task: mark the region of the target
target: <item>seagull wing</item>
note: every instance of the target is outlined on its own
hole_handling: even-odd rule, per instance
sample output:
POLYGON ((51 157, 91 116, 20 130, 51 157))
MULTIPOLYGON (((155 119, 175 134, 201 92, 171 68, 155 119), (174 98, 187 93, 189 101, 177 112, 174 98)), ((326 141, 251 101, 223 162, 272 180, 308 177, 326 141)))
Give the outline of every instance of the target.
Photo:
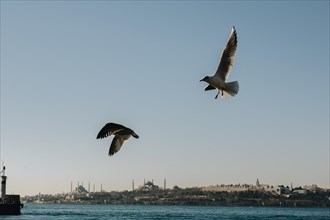
POLYGON ((226 80, 229 74, 234 62, 234 59, 237 46, 237 35, 235 27, 233 26, 226 46, 222 53, 222 54, 218 68, 215 74, 215 75, 219 76, 224 82, 226 80))
POLYGON ((122 146, 125 139, 124 140, 123 136, 115 136, 110 146, 109 153, 108 152, 109 156, 111 156, 120 150, 122 146))
POLYGON ((205 91, 216 89, 216 88, 210 85, 208 85, 204 88, 204 92, 205 91))
POLYGON ((128 129, 124 126, 119 124, 113 123, 107 123, 100 131, 97 136, 97 139, 100 139, 105 138, 113 134, 114 134, 119 131, 124 129, 128 129))

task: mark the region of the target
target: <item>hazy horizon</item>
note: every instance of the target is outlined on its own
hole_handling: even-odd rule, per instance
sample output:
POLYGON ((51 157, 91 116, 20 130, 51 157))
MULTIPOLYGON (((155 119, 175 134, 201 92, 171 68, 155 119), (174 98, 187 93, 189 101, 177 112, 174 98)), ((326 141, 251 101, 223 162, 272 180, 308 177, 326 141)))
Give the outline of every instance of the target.
POLYGON ((324 189, 329 187, 329 1, 233 1, 136 1, 1 1, 1 159, 5 164, 8 178, 7 193, 26 195, 69 192, 71 182, 90 182, 108 191, 131 189, 132 179, 138 185, 145 179, 160 183, 166 178, 168 187, 176 185, 181 187, 204 186, 220 184, 254 184, 257 178, 264 184, 301 186, 316 184, 324 189), (238 43, 234 65, 228 81, 238 81, 241 89, 235 98, 214 100, 216 91, 204 92, 205 82, 198 81, 207 75, 213 75, 233 24, 237 29, 238 43), (107 156, 112 137, 97 141, 96 136, 100 129, 108 122, 120 123, 134 130, 141 138, 127 140, 120 151, 112 157, 107 156))

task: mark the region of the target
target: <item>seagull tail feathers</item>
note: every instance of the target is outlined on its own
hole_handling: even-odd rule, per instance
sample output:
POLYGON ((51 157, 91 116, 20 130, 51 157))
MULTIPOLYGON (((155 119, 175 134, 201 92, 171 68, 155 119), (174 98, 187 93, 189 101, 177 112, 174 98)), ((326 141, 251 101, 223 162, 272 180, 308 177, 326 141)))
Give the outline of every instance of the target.
POLYGON ((223 89, 224 95, 222 95, 226 98, 232 97, 238 94, 239 88, 239 86, 238 81, 236 81, 232 82, 226 83, 224 90, 223 89))

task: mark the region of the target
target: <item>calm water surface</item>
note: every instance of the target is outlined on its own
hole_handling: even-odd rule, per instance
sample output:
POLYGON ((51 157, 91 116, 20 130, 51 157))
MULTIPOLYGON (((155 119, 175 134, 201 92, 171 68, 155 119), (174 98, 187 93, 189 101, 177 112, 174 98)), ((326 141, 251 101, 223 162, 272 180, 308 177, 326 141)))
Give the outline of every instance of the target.
POLYGON ((0 216, 0 219, 20 219, 24 220, 47 219, 47 220, 58 219, 82 220, 87 219, 156 219, 172 219, 176 220, 187 219, 240 219, 252 220, 255 219, 262 220, 260 219, 295 220, 301 219, 324 220, 330 220, 330 209, 325 208, 321 209, 315 208, 266 208, 244 207, 207 207, 185 206, 156 206, 122 205, 61 205, 39 204, 26 204, 22 210, 22 215, 18 216, 0 216))

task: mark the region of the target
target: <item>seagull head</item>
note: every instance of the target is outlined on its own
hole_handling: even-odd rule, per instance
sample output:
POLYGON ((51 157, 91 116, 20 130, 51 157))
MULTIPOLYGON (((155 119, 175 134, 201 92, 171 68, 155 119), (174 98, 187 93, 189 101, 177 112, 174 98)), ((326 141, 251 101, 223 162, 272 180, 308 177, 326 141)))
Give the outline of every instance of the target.
POLYGON ((199 81, 202 82, 203 81, 208 82, 210 77, 209 76, 205 76, 204 78, 199 81))

